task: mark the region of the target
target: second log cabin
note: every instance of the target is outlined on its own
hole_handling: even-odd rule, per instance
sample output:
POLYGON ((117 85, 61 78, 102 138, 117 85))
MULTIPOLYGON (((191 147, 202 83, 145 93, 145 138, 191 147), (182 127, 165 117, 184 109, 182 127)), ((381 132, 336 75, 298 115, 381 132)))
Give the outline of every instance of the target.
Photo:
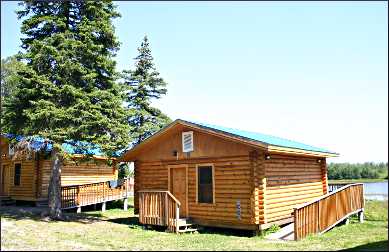
MULTIPOLYGON (((13 200, 40 202, 47 202, 49 182, 53 163, 48 152, 35 151, 35 147, 43 143, 37 139, 31 143, 32 152, 23 152, 16 155, 7 137, 3 135, 0 139, 1 156, 0 161, 0 197, 8 197, 13 200)), ((61 186, 81 185, 116 180, 118 177, 118 171, 115 165, 109 165, 106 158, 96 150, 92 150, 93 158, 88 161, 82 160, 82 155, 76 153, 70 145, 64 144, 62 146, 71 157, 70 159, 64 161, 61 174, 61 186)))

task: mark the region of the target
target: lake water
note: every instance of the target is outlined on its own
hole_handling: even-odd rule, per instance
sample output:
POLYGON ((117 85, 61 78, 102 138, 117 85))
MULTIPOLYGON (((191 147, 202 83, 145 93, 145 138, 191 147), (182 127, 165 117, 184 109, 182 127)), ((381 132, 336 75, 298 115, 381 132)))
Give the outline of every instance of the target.
POLYGON ((364 191, 365 199, 385 200, 388 200, 388 181, 384 181, 386 182, 380 182, 364 183, 364 191))

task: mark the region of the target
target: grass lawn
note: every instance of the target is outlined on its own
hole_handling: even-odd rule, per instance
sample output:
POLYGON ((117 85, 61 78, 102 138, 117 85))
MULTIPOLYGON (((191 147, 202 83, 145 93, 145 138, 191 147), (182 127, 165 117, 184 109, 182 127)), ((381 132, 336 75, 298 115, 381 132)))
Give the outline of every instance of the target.
POLYGON ((387 250, 388 242, 388 201, 366 201, 365 221, 362 225, 354 218, 350 220, 350 225, 336 227, 332 230, 322 235, 311 236, 301 241, 266 241, 262 236, 250 237, 248 233, 240 231, 207 228, 199 233, 178 235, 154 230, 144 230, 138 223, 131 207, 127 212, 115 207, 114 204, 108 205, 106 212, 90 211, 79 214, 66 212, 67 221, 48 221, 31 212, 32 208, 14 208, 4 207, 0 210, 1 220, 1 250, 333 250, 348 249, 387 250))
POLYGON ((328 183, 331 184, 335 184, 352 183, 362 183, 379 182, 384 182, 388 180, 383 178, 372 179, 368 179, 364 178, 366 179, 352 179, 334 180, 329 180, 328 183))

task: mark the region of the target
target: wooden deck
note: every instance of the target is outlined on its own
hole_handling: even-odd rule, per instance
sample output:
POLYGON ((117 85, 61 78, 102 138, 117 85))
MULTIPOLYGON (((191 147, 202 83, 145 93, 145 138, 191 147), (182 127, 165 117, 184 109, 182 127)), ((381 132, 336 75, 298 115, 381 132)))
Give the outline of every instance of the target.
POLYGON ((302 205, 294 209, 294 239, 298 240, 303 238, 310 234, 323 233, 327 231, 350 216, 358 213, 360 217, 360 221, 363 221, 364 201, 363 186, 362 182, 357 184, 350 184, 342 187, 332 192, 312 201, 302 205))
POLYGON ((92 205, 94 204, 103 203, 103 210, 105 210, 105 203, 109 201, 117 200, 121 199, 125 199, 125 210, 128 196, 133 195, 130 189, 134 187, 129 183, 129 179, 124 179, 122 184, 114 188, 110 188, 109 181, 102 182, 78 185, 65 186, 61 187, 61 203, 62 209, 66 209, 77 208, 81 209, 82 206, 92 205))

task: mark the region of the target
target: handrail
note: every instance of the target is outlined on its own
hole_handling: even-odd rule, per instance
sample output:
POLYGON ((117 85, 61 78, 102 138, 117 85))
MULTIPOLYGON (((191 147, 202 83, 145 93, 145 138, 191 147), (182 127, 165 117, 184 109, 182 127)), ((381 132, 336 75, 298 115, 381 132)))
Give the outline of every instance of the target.
MULTIPOLYGON (((77 184, 71 185, 66 185, 62 186, 61 184, 61 187, 65 187, 80 186, 92 185, 96 184, 105 183, 111 181, 111 180, 104 180, 106 181, 102 181, 90 183, 77 184)), ((129 181, 129 178, 123 178, 123 180, 128 181, 129 181)), ((113 180, 115 179, 111 179, 113 180)), ((119 180, 118 178, 117 180, 119 180)))
POLYGON ((306 206, 317 202, 325 198, 329 197, 334 194, 346 189, 352 186, 359 185, 363 185, 363 183, 355 183, 351 184, 347 184, 347 185, 337 189, 338 190, 333 191, 330 193, 324 195, 312 200, 312 201, 307 202, 300 205, 296 207, 293 208, 296 209, 300 209, 306 206))
POLYGON ((181 206, 181 204, 179 200, 172 194, 171 195, 170 191, 162 190, 142 190, 138 191, 138 193, 149 192, 153 193, 154 192, 166 193, 179 205, 177 206, 181 206))

